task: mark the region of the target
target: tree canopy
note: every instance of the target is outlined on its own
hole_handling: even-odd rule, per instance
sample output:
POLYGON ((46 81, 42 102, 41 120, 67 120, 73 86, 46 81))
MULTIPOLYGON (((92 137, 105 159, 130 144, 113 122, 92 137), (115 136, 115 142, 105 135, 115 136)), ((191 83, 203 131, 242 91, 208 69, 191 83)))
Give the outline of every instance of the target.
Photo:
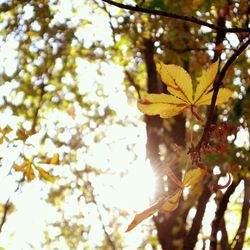
POLYGON ((0 82, 0 118, 1 196, 0 249, 142 249, 248 249, 250 240, 249 210, 250 206, 249 132, 250 116, 250 75, 249 62, 250 6, 248 0, 228 1, 181 0, 177 1, 157 0, 123 1, 119 0, 67 1, 62 0, 22 1, 11 0, 0 2, 0 82))

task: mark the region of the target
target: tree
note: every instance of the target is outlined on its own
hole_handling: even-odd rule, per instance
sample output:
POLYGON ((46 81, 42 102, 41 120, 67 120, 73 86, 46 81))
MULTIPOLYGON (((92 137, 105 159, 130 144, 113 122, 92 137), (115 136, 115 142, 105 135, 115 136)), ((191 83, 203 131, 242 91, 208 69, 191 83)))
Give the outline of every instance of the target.
MULTIPOLYGON (((133 12, 133 23, 124 18, 123 30, 131 30, 123 36, 129 35, 134 43, 134 48, 140 48, 142 59, 146 66, 147 76, 147 81, 146 85, 149 93, 163 93, 167 91, 161 83, 157 75, 156 62, 160 60, 166 63, 174 63, 182 66, 190 72, 201 67, 210 60, 216 60, 223 55, 225 63, 214 83, 212 101, 207 113, 202 113, 202 126, 198 126, 197 134, 194 145, 188 143, 186 134, 193 133, 193 125, 187 116, 180 115, 173 119, 168 124, 159 117, 145 117, 148 137, 147 152, 153 168, 157 168, 161 165, 172 168, 175 175, 180 178, 182 172, 185 167, 184 162, 191 156, 193 166, 208 167, 208 174, 199 188, 200 190, 198 201, 195 201, 191 190, 189 196, 184 198, 177 209, 170 214, 160 213, 153 218, 158 232, 158 239, 163 249, 193 249, 197 241, 205 211, 206 205, 214 192, 217 193, 216 199, 217 207, 216 215, 213 221, 210 245, 211 249, 215 249, 221 244, 223 249, 228 249, 229 245, 224 216, 230 197, 241 180, 244 182, 244 198, 247 205, 242 205, 242 214, 240 226, 245 225, 244 233, 246 231, 249 207, 248 196, 249 182, 246 177, 249 170, 247 166, 243 167, 239 162, 235 161, 235 154, 240 149, 232 142, 227 142, 227 136, 237 137, 236 127, 241 127, 238 119, 247 120, 243 109, 238 113, 235 109, 235 105, 244 106, 245 97, 240 101, 233 102, 231 107, 225 105, 224 110, 215 109, 216 96, 221 85, 227 86, 235 80, 235 73, 231 66, 237 58, 249 45, 248 13, 249 9, 244 1, 239 3, 233 2, 196 2, 184 1, 173 4, 165 1, 147 1, 137 2, 137 5, 126 5, 119 2, 103 0, 107 3, 133 12), (232 174, 234 179, 224 195, 217 188, 211 189, 218 180, 218 176, 214 176, 213 171, 215 164, 219 166, 221 175, 228 173, 232 174), (186 159, 177 159, 172 165, 170 160, 166 163, 160 159, 160 148, 164 145, 168 154, 163 156, 169 159, 178 153, 171 149, 171 141, 187 149, 186 155, 180 155, 186 159), (191 226, 188 231, 186 225, 189 211, 192 207, 196 207, 196 213, 191 226), (233 17, 237 12, 241 17, 241 22, 236 24, 233 17), (239 40, 239 45, 235 47, 229 43, 235 38, 239 40), (220 230, 222 234, 221 242, 217 242, 217 235, 220 230), (204 32, 200 25, 211 28, 208 32, 204 32), (233 110, 232 114, 225 117, 225 111, 233 110), (236 27, 227 29, 226 22, 230 23, 230 27, 236 27), (204 125, 203 121, 207 116, 207 120, 204 125), (233 36, 230 37, 230 33, 237 34, 233 36), (187 127, 187 121, 191 124, 187 127)), ((229 246, 233 249, 242 249, 244 240, 235 236, 234 240, 229 246), (236 238, 240 240, 236 243, 236 238)), ((240 76, 240 82, 248 89, 247 72, 239 68, 240 76)), ((169 195, 176 189, 176 184, 169 178, 167 185, 169 195)), ((164 186, 162 173, 160 173, 158 191, 161 195, 164 190, 164 186)), ((146 107, 150 104, 150 100, 142 110, 147 114, 156 114, 156 111, 147 111, 146 107)), ((241 62, 248 60, 246 56, 241 55, 241 62)), ((130 78, 130 83, 139 82, 130 78)), ((123 15, 130 15, 125 10, 123 15)), ((136 64, 130 67, 136 69, 136 64)), ((135 55, 139 54, 137 50, 135 55)), ((146 102, 151 99, 145 99, 146 102)))
MULTIPOLYGON (((239 137, 244 134, 249 137, 249 57, 247 50, 249 43, 249 1, 178 1, 174 3, 161 0, 134 1, 132 6, 124 1, 71 1, 18 1, 14 0, 0 4, 1 16, 1 37, 3 46, 10 44, 12 53, 4 58, 6 66, 1 71, 2 86, 10 90, 1 98, 1 111, 5 115, 1 127, 1 143, 8 148, 20 147, 16 158, 12 156, 8 165, 2 159, 2 165, 11 175, 16 183, 15 193, 22 192, 23 186, 39 177, 51 188, 46 194, 46 200, 54 206, 61 218, 45 228, 45 239, 42 246, 59 250, 58 242, 64 241, 69 249, 92 248, 88 243, 93 230, 86 220, 86 214, 93 210, 104 237, 93 245, 95 249, 124 249, 122 224, 129 222, 127 213, 116 207, 105 207, 96 192, 95 185, 99 178, 108 174, 113 169, 99 167, 89 160, 94 145, 101 144, 114 124, 136 127, 139 120, 127 114, 123 118, 110 103, 103 81, 109 63, 119 65, 124 71, 125 80, 120 87, 125 91, 129 102, 135 106, 138 99, 145 100, 146 92, 156 94, 172 92, 159 76, 159 63, 174 64, 182 67, 195 79, 214 62, 220 62, 220 69, 211 89, 209 107, 202 106, 167 119, 157 116, 145 115, 143 119, 146 125, 147 143, 147 156, 156 175, 157 185, 153 202, 169 195, 176 200, 173 211, 167 213, 161 211, 153 216, 158 242, 154 238, 152 227, 141 244, 142 249, 149 242, 152 249, 157 249, 158 245, 163 249, 193 249, 200 244, 205 250, 206 238, 202 224, 207 217, 209 207, 212 203, 216 206, 214 218, 208 218, 211 223, 211 233, 209 239, 210 249, 241 249, 248 244, 247 229, 248 225, 250 188, 249 177, 249 141, 240 146, 239 137), (105 32, 100 29, 96 39, 88 39, 92 20, 87 15, 103 15, 109 19, 110 41, 104 41, 105 32), (215 105, 221 87, 230 89, 234 92, 233 97, 221 107, 215 105), (91 89, 84 88, 88 81, 86 72, 84 77, 78 77, 85 64, 96 73, 91 89), (236 232, 230 232, 228 216, 235 213, 239 221, 236 232), (183 180, 183 186, 191 186, 189 191, 174 193, 181 186, 180 181, 188 172, 191 176, 191 181, 183 180), (70 201, 82 210, 65 215, 65 204, 70 201), (234 203, 229 200, 242 188, 242 196, 234 203), (207 172, 203 177, 192 179, 195 172, 207 172), (60 231, 51 238, 50 226, 60 231), (230 181, 225 184, 217 181, 226 176, 230 181), (56 184, 51 186, 47 182, 57 180, 56 184), (62 9, 64 4, 68 10, 63 14, 62 9), (16 117, 15 121, 10 122, 10 117, 16 117)), ((8 198, 3 206, 1 228, 2 232, 14 205, 14 200, 8 198)), ((137 138, 133 138, 131 145, 127 145, 134 161, 138 156, 134 147, 137 138)), ((112 148, 112 139, 106 139, 108 145, 112 148)))

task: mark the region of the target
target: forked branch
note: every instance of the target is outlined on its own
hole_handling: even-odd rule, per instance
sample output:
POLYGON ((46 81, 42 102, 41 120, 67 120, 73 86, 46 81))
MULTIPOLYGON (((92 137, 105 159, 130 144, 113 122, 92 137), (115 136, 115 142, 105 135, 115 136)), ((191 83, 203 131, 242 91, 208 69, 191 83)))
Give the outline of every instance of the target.
POLYGON ((209 137, 210 129, 210 128, 212 124, 214 114, 216 101, 220 86, 223 84, 223 80, 225 76, 227 71, 232 64, 243 51, 249 46, 250 42, 250 38, 248 38, 246 42, 241 45, 233 54, 228 60, 222 69, 219 73, 214 83, 214 85, 213 89, 214 89, 213 93, 210 107, 206 124, 201 138, 197 145, 192 150, 191 148, 191 152, 195 153, 199 155, 200 155, 201 148, 203 145, 207 143, 209 137))

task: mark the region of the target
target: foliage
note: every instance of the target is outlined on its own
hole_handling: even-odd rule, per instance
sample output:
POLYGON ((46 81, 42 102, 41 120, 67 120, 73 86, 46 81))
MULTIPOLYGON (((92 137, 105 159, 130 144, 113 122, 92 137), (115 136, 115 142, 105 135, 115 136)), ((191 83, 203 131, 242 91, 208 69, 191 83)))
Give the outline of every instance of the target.
MULTIPOLYGON (((57 218, 44 229, 44 240, 32 248, 62 249, 61 245, 71 249, 126 249, 124 233, 129 213, 115 205, 108 205, 100 197, 105 186, 111 185, 107 176, 123 180, 127 175, 123 160, 116 143, 126 137, 131 141, 126 146, 131 166, 140 158, 142 149, 138 147, 141 134, 140 126, 144 126, 147 139, 146 147, 148 159, 156 176, 157 186, 151 207, 136 215, 134 221, 129 225, 128 231, 152 214, 154 223, 146 227, 139 247, 156 249, 159 245, 164 249, 193 249, 196 243, 203 244, 209 236, 211 250, 223 245, 224 249, 240 249, 240 240, 250 236, 241 234, 246 228, 247 197, 249 198, 249 125, 250 118, 249 105, 249 54, 246 47, 239 54, 239 48, 247 41, 249 34, 248 1, 223 1, 183 0, 174 2, 165 0, 127 1, 117 1, 121 8, 110 5, 115 1, 19 1, 13 0, 0 3, 0 62, 0 103, 1 113, 0 136, 2 176, 14 180, 15 186, 6 199, 3 207, 1 232, 5 232, 5 228, 15 212, 7 209, 9 204, 15 204, 15 196, 21 196, 27 186, 40 185, 44 200, 53 206, 57 218), (211 203, 217 207, 212 223, 212 232, 208 235, 202 222, 211 203), (233 233, 228 226, 227 213, 235 214, 236 210, 240 221, 233 233), (229 199, 236 193, 239 186, 243 195, 238 195, 234 205, 229 199), (224 177, 230 175, 232 183, 221 183, 224 177), (137 101, 139 109, 147 115, 142 117, 135 109, 137 101), (127 127, 136 132, 123 133, 127 127), (113 158, 117 169, 110 167, 113 158), (222 235, 220 242, 216 237, 219 231, 222 235), (69 203, 76 209, 69 210, 69 203), (124 71, 119 76, 115 71, 124 71), (219 189, 228 187, 224 192, 219 189), (95 242, 89 241, 94 236, 95 242)), ((31 247, 25 242, 24 250, 31 247)), ((138 176, 138 189, 142 185, 138 176)), ((40 217, 36 209, 36 216, 40 217)))
POLYGON ((128 227, 127 231, 131 230, 135 227, 142 221, 155 213, 160 210, 160 211, 165 212, 171 212, 175 210, 178 206, 180 198, 185 187, 189 187, 194 185, 201 181, 206 171, 202 169, 193 169, 188 171, 187 171, 182 182, 181 182, 175 177, 173 173, 172 174, 168 176, 178 185, 178 189, 172 194, 166 197, 162 197, 158 202, 151 207, 144 211, 139 214, 136 215, 134 219, 128 227))
MULTIPOLYGON (((168 87, 168 91, 173 95, 159 94, 150 94, 146 97, 139 101, 138 108, 144 113, 148 115, 154 115, 159 114, 161 118, 168 118, 177 115, 186 108, 190 107, 192 113, 198 117, 200 117, 194 112, 194 108, 203 105, 207 105, 211 104, 212 96, 213 92, 212 90, 212 86, 218 70, 218 61, 202 74, 197 85, 195 94, 193 99, 193 91, 191 79, 187 72, 183 69, 175 65, 160 65, 160 72, 162 80, 168 87)), ((217 95, 216 105, 222 104, 223 102, 227 101, 232 94, 231 90, 224 88, 219 90, 218 97, 217 95)))

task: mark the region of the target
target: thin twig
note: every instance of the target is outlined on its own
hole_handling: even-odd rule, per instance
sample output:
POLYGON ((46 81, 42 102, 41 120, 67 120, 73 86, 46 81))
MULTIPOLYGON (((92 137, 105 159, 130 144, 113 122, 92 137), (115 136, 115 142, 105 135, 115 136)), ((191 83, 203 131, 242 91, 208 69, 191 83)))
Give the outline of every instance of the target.
POLYGON ((101 5, 97 2, 99 1, 94 0, 95 3, 100 7, 102 7, 105 12, 108 16, 109 18, 109 24, 112 31, 112 39, 114 44, 116 43, 115 34, 115 27, 113 25, 111 19, 112 21, 112 16, 108 10, 107 11, 106 5, 107 4, 103 3, 103 6, 99 6, 101 5))
POLYGON ((127 79, 131 85, 132 86, 134 87, 139 98, 140 99, 141 99, 140 88, 141 87, 137 84, 136 83, 128 70, 125 70, 124 72, 127 79))
POLYGON ((95 196, 94 191, 92 184, 90 180, 87 180, 87 186, 89 191, 91 195, 92 200, 96 207, 98 215, 98 217, 102 225, 102 228, 104 232, 106 239, 108 242, 112 250, 116 250, 116 248, 115 243, 114 243, 106 229, 106 227, 104 223, 102 215, 97 201, 95 196))
POLYGON ((195 17, 191 16, 185 16, 167 12, 166 11, 154 10, 143 8, 137 5, 135 6, 123 4, 112 0, 104 0, 102 1, 108 3, 111 5, 115 6, 119 8, 128 10, 133 11, 150 14, 154 15, 161 16, 184 21, 197 24, 199 25, 208 27, 212 29, 212 30, 221 31, 229 33, 237 33, 235 32, 241 33, 245 32, 246 33, 250 33, 250 29, 248 28, 228 28, 215 25, 199 19, 195 17))
POLYGON ((35 110, 33 119, 32 123, 32 127, 31 130, 32 134, 35 134, 36 132, 36 127, 38 119, 40 109, 41 109, 43 101, 43 97, 45 93, 44 84, 43 82, 40 86, 40 92, 41 90, 39 97, 38 105, 35 110))
POLYGON ((5 224, 7 217, 8 213, 12 206, 12 204, 9 200, 9 198, 4 205, 3 209, 3 213, 0 225, 0 234, 2 231, 3 225, 5 224))

